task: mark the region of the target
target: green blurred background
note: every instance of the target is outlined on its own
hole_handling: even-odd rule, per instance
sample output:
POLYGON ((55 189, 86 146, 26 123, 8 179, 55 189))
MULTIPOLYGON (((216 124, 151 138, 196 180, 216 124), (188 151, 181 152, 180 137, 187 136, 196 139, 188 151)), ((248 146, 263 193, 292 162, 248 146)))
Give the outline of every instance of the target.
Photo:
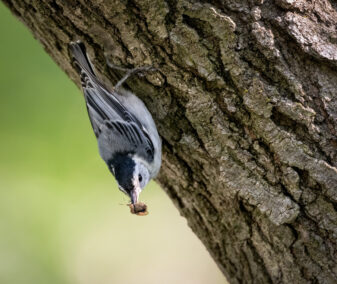
POLYGON ((196 238, 164 192, 154 183, 150 184, 140 198, 148 204, 150 213, 147 217, 132 216, 125 205, 129 200, 117 190, 116 183, 98 154, 96 142, 87 115, 83 99, 79 90, 48 56, 26 28, 0 2, 0 203, 0 284, 67 283, 73 284, 142 283, 224 283, 223 277, 201 242, 196 238))

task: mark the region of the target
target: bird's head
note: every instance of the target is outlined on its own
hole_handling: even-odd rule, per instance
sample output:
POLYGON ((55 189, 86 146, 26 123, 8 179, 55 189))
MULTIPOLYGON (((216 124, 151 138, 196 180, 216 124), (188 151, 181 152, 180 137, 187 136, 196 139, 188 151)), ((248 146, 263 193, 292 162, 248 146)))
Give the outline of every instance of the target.
POLYGON ((125 157, 121 162, 114 165, 113 169, 113 173, 118 183, 119 189, 130 197, 132 205, 138 202, 139 196, 142 190, 150 180, 150 175, 148 170, 144 164, 130 157, 125 157))

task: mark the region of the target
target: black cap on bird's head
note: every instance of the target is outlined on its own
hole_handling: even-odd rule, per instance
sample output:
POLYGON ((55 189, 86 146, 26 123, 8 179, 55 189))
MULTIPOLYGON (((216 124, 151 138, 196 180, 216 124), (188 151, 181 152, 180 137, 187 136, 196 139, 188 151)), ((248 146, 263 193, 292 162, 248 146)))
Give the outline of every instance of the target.
POLYGON ((132 158, 127 155, 115 155, 114 159, 112 159, 109 166, 116 179, 118 183, 119 189, 126 194, 131 198, 131 203, 134 204, 138 202, 139 195, 142 189, 141 189, 138 177, 138 174, 135 173, 136 169, 136 163, 132 158))

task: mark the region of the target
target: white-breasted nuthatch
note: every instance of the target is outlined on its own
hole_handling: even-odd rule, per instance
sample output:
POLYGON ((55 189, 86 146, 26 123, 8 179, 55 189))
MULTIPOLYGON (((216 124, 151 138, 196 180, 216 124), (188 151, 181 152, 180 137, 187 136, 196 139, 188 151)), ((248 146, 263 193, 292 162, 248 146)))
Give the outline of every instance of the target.
POLYGON ((139 195, 142 190, 151 179, 156 176, 159 171, 161 164, 161 140, 159 136, 153 119, 150 113, 142 101, 130 91, 120 88, 127 78, 133 74, 152 69, 149 67, 143 67, 131 69, 126 74, 117 84, 111 92, 100 81, 95 74, 91 63, 86 52, 85 46, 82 42, 78 41, 70 43, 70 50, 74 64, 80 75, 82 87, 90 120, 98 142, 99 151, 101 156, 118 182, 119 189, 131 198, 131 203, 134 204, 138 202, 139 195))

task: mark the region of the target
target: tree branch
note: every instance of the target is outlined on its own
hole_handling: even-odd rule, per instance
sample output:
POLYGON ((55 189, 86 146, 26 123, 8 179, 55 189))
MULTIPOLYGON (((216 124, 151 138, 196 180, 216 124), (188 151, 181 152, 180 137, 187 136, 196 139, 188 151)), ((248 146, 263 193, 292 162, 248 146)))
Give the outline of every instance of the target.
POLYGON ((337 20, 336 3, 326 0, 310 1, 264 0, 238 1, 209 1, 201 3, 185 0, 75 1, 3 0, 8 6, 28 27, 62 69, 79 85, 79 81, 70 63, 67 46, 71 40, 81 39, 87 44, 90 55, 98 72, 108 85, 114 84, 121 76, 118 71, 108 68, 105 56, 114 64, 132 67, 147 65, 160 66, 161 71, 128 81, 128 86, 145 102, 155 119, 163 140, 163 165, 158 181, 174 202, 193 230, 203 242, 227 278, 232 283, 264 283, 269 282, 300 283, 314 282, 333 283, 337 277, 336 260, 337 210, 337 134, 337 47, 336 34, 337 20))

